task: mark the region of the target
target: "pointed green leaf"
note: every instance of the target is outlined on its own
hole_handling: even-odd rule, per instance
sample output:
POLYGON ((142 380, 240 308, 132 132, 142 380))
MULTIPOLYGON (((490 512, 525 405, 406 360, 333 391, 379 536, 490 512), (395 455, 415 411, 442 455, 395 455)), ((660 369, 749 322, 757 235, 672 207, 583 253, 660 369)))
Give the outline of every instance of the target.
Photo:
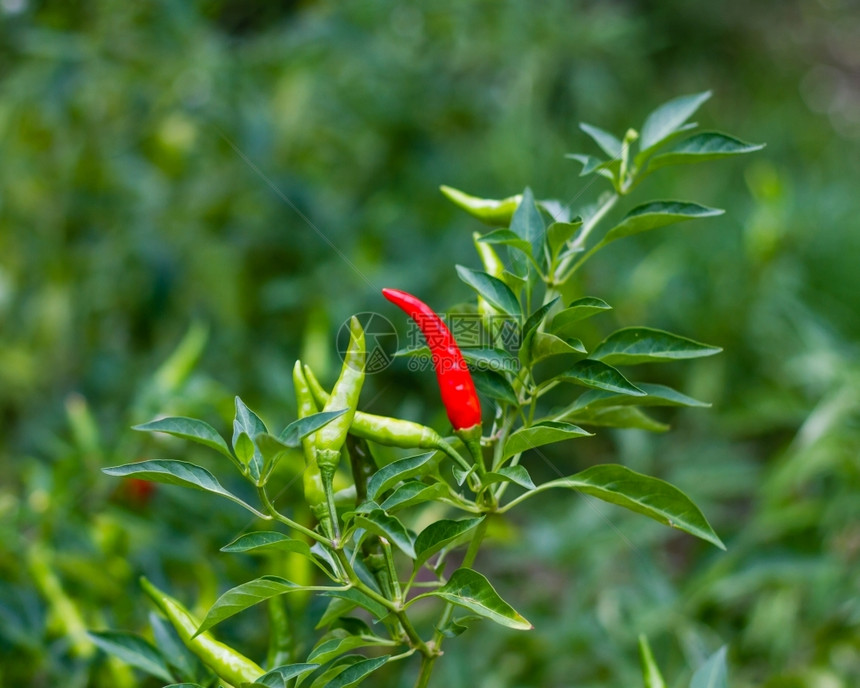
POLYGON ((182 486, 209 492, 225 497, 245 508, 259 517, 265 518, 265 515, 261 513, 225 489, 211 473, 202 467, 186 462, 171 460, 149 460, 140 462, 101 469, 106 474, 119 477, 134 477, 155 482, 182 486))
POLYGON ((690 684, 690 688, 727 688, 728 684, 727 675, 727 666, 726 659, 727 647, 724 646, 715 653, 697 670, 693 676, 690 684))
POLYGON ((469 568, 461 568, 456 570, 446 584, 437 590, 416 597, 409 604, 416 600, 431 596, 439 597, 452 604, 466 608, 472 612, 506 627, 521 630, 531 630, 533 626, 501 598, 486 578, 481 574, 469 568))
POLYGON ((451 187, 442 185, 439 190, 456 205, 486 224, 493 226, 507 227, 510 223, 513 215, 521 200, 522 196, 518 195, 499 200, 478 198, 451 187))
POLYGON ((641 169, 650 156, 654 154, 656 150, 660 148, 676 142, 692 130, 698 128, 698 123, 694 122, 690 122, 683 125, 667 136, 656 146, 645 151, 641 150, 634 156, 634 166, 641 169))
POLYGON ((679 360, 709 356, 719 353, 722 349, 657 329, 641 327, 619 329, 602 342, 598 346, 591 354, 591 358, 611 365, 632 365, 642 363, 679 360))
POLYGON ((258 448, 263 458, 263 462, 261 470, 261 477, 266 481, 282 457, 292 452, 294 448, 284 443, 279 439, 274 436, 267 433, 261 433, 253 438, 253 445, 258 448))
POLYGON ((637 383, 635 384, 647 394, 643 397, 632 397, 602 390, 591 390, 582 394, 568 409, 574 413, 586 409, 591 409, 622 405, 655 406, 710 407, 709 403, 699 401, 666 386, 648 383, 637 383))
POLYGON ((369 647, 383 645, 390 645, 391 641, 376 637, 350 635, 343 637, 336 637, 325 640, 317 645, 311 652, 308 657, 308 662, 314 662, 318 665, 322 665, 343 654, 352 650, 364 647, 369 647))
POLYGON ((492 370, 479 370, 472 370, 472 377, 478 392, 490 398, 514 405, 518 404, 518 400, 515 392, 511 384, 505 376, 492 370))
POLYGON ((594 466, 572 476, 544 483, 528 495, 554 487, 569 488, 645 515, 659 522, 681 530, 713 544, 721 549, 725 547, 697 506, 678 488, 660 479, 638 473, 620 465, 606 464, 594 466))
POLYGON ((107 653, 116 657, 127 664, 165 681, 172 682, 174 679, 161 654, 144 639, 136 635, 122 632, 106 631, 102 632, 88 632, 87 634, 94 644, 107 653))
POLYGON ((557 221, 551 224, 547 229, 547 243, 550 251, 550 255, 555 259, 559 252, 582 226, 582 219, 578 217, 568 222, 557 221))
POLYGON ((368 611, 379 620, 387 616, 389 612, 383 605, 369 597, 366 594, 355 588, 347 588, 347 589, 327 591, 320 593, 324 596, 338 598, 346 601, 354 606, 358 606, 368 611))
POLYGON ((195 636, 205 632, 224 620, 250 607, 275 596, 304 589, 304 587, 279 577, 273 576, 263 576, 230 589, 220 596, 209 610, 196 632, 195 636))
POLYGON ((432 469, 431 461, 436 453, 432 451, 418 455, 404 458, 386 465, 373 475, 368 482, 367 491, 369 499, 375 500, 384 492, 397 483, 424 473, 432 469))
POLYGON ((334 597, 329 603, 327 607, 319 621, 315 626, 315 630, 327 627, 359 606, 356 602, 338 597, 334 597))
MULTIPOLYGON (((236 413, 233 425, 233 434, 232 441, 234 449, 239 456, 240 442, 243 450, 247 451, 247 446, 241 437, 243 433, 250 439, 261 433, 268 433, 267 428, 260 418, 244 404, 242 400, 237 396, 235 400, 236 413)), ((256 480, 261 476, 263 461, 262 455, 258 448, 251 443, 253 450, 250 457, 244 461, 248 465, 251 477, 256 480)))
POLYGON ((517 235, 528 242, 532 248, 532 255, 540 268, 544 268, 546 264, 546 257, 544 248, 546 237, 546 227, 542 216, 535 202, 531 189, 527 187, 523 192, 522 199, 511 220, 510 229, 517 235))
POLYGON ((670 165, 686 164, 699 162, 758 151, 764 148, 764 144, 751 144, 718 132, 702 132, 683 141, 667 152, 656 155, 648 162, 648 172, 670 165))
POLYGON ((725 211, 689 202, 673 201, 655 201, 640 205, 630 211, 620 223, 609 230, 598 246, 604 246, 615 240, 672 224, 684 221, 722 215, 725 211))
POLYGON ((394 516, 388 514, 381 509, 374 509, 368 513, 357 515, 355 519, 356 525, 378 536, 383 537, 409 557, 414 559, 415 555, 413 538, 402 523, 394 516))
POLYGON ((303 541, 291 538, 284 534, 274 531, 258 531, 241 535, 228 544, 221 548, 221 552, 238 553, 268 553, 274 551, 292 552, 300 554, 308 558, 313 558, 308 544, 303 541))
POLYGON ((532 257, 532 247, 530 243, 509 229, 497 229, 480 237, 478 241, 482 243, 507 245, 518 249, 528 256, 532 257))
POLYGON ((588 353, 581 341, 573 338, 563 339, 555 335, 541 332, 536 332, 533 337, 529 353, 531 359, 531 363, 535 364, 550 357, 558 355, 572 355, 584 356, 588 353))
POLYGON ((580 129, 590 136, 605 153, 612 159, 621 158, 622 152, 622 141, 610 133, 599 128, 585 123, 580 123, 580 129))
POLYGON ((416 554, 413 568, 418 569, 432 556, 456 541, 471 531, 482 521, 484 517, 479 517, 457 521, 444 519, 431 523, 416 537, 414 546, 416 554))
POLYGON ((658 144, 684 124, 711 95, 710 91, 677 97, 660 106, 648 116, 642 128, 640 138, 640 150, 647 151, 658 144))
POLYGON ((535 334, 546 316, 558 301, 558 296, 551 301, 545 304, 529 316, 522 328, 519 356, 519 360, 524 364, 529 360, 531 344, 535 334))
POLYGON ((390 513, 423 503, 436 500, 448 494, 448 487, 442 483, 435 483, 428 485, 419 481, 408 481, 401 485, 380 505, 383 510, 390 513))
POLYGON ((475 348, 470 347, 462 349, 462 353, 465 360, 468 364, 480 370, 495 371, 506 371, 516 373, 519 368, 518 360, 511 354, 503 349, 485 348, 475 348))
POLYGON ((235 437, 233 444, 236 455, 243 466, 249 465, 254 457, 254 455, 257 450, 254 443, 248 434, 244 432, 240 432, 235 437))
POLYGON ((332 680, 325 684, 325 688, 350 688, 357 685, 382 666, 391 658, 389 656, 377 657, 379 658, 366 659, 356 662, 340 673, 332 680))
POLYGON ((326 411, 313 414, 297 420, 289 424, 281 433, 277 439, 288 447, 299 447, 303 438, 328 424, 330 422, 347 412, 348 408, 339 410, 326 411))
POLYGON ((471 287, 490 304, 501 311, 516 318, 521 317, 521 309, 516 297, 508 285, 499 279, 484 272, 474 271, 458 264, 456 268, 458 275, 462 281, 471 287))
POLYGON ((573 324, 597 314, 612 309, 612 307, 604 301, 598 298, 592 297, 583 297, 573 302, 565 309, 556 314, 551 323, 550 329, 553 333, 564 335, 569 333, 573 324))
POLYGON ((209 424, 201 420, 183 417, 168 417, 133 426, 132 430, 164 433, 193 441, 216 450, 235 462, 235 459, 222 436, 209 424))
POLYGON ((515 465, 500 468, 495 471, 486 473, 484 477, 484 484, 488 484, 496 482, 512 482, 520 486, 530 490, 536 488, 527 470, 522 465, 515 465))
POLYGON ((620 162, 616 159, 608 160, 604 160, 590 155, 578 154, 565 154, 566 158, 575 160, 582 165, 582 169, 580 173, 581 177, 596 173, 608 179, 613 180, 620 166, 620 162))
POLYGON ((556 378, 561 381, 569 382, 583 386, 637 396, 645 396, 645 392, 634 385, 617 370, 604 362, 590 359, 585 359, 578 362, 572 367, 556 378))
POLYGON ((320 664, 300 663, 296 663, 277 667, 269 671, 252 683, 243 684, 242 688, 263 686, 265 688, 285 688, 291 679, 302 676, 313 670, 318 668, 320 664))
MULTIPOLYGON (((613 406, 602 408, 588 408, 573 412, 563 413, 556 416, 556 420, 570 422, 588 426, 639 429, 650 432, 661 433, 668 430, 669 426, 650 417, 637 407, 633 406, 613 406)), ((633 397, 637 399, 641 397, 633 397)))
POLYGON ((509 457, 544 445, 578 437, 591 436, 592 434, 575 425, 563 422, 553 421, 544 421, 527 428, 522 428, 511 435, 505 443, 502 457, 505 459, 509 457))
POLYGON ((640 634, 639 639, 639 646, 641 667, 645 688, 666 688, 665 682, 654 659, 649 645, 646 636, 640 634))

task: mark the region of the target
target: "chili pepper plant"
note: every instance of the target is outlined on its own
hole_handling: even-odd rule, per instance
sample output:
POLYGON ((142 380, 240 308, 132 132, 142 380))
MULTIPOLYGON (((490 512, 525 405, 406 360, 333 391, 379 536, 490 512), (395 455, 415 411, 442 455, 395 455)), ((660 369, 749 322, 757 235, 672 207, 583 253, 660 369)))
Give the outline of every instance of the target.
MULTIPOLYGON (((548 444, 577 442, 605 428, 657 429, 662 426, 642 409, 652 406, 700 407, 708 405, 667 386, 636 379, 637 365, 713 356, 721 349, 681 335, 646 327, 624 327, 595 344, 582 341, 583 321, 606 313, 612 307, 594 295, 569 295, 574 276, 599 250, 620 239, 672 224, 720 215, 723 211, 688 201, 658 200, 637 204, 615 224, 606 222, 611 210, 649 176, 672 168, 755 151, 762 148, 718 132, 693 133, 689 120, 710 93, 678 97, 651 112, 640 130, 629 129, 622 138, 587 124, 580 125, 603 153, 569 156, 582 164, 582 176, 609 184, 609 189, 576 216, 559 201, 537 201, 530 190, 502 200, 481 199, 445 186, 445 196, 492 229, 473 235, 483 270, 457 265, 457 276, 473 290, 487 345, 460 349, 431 295, 416 296, 390 287, 381 294, 416 323, 427 345, 399 352, 432 361, 441 393, 426 403, 445 407, 451 427, 435 429, 404 419, 383 417, 364 412, 360 399, 367 358, 364 332, 357 318, 350 320, 350 337, 340 376, 329 391, 300 360, 292 369, 298 417, 275 432, 238 398, 230 442, 204 420, 165 417, 137 426, 136 430, 173 435, 210 447, 221 461, 212 470, 179 460, 150 460, 104 469, 107 474, 195 488, 233 502, 255 516, 256 527, 223 547, 225 553, 290 552, 309 561, 318 580, 296 581, 268 574, 225 591, 200 620, 146 579, 142 587, 176 630, 181 643, 166 641, 163 632, 156 634, 157 648, 140 637, 122 633, 92 633, 99 646, 170 684, 339 688, 356 685, 392 662, 412 662, 415 687, 426 687, 447 643, 476 623, 493 623, 524 633, 533 627, 474 565, 490 524, 548 490, 573 490, 633 511, 723 548, 723 543, 690 497, 669 483, 616 464, 593 465, 575 474, 535 485, 524 459, 548 444), (271 639, 269 656, 259 664, 211 636, 217 624, 266 601, 271 639), (304 454, 303 490, 308 510, 277 504, 276 465, 299 446, 304 454), (280 602, 282 596, 311 593, 328 600, 313 637, 298 637, 280 602), (256 504, 227 491, 214 474, 235 469, 254 489, 256 504), (402 450, 396 459, 385 461, 379 446, 402 450), (203 664, 182 656, 190 650, 203 664)), ((648 686, 664 685, 644 643, 643 668, 648 686)))

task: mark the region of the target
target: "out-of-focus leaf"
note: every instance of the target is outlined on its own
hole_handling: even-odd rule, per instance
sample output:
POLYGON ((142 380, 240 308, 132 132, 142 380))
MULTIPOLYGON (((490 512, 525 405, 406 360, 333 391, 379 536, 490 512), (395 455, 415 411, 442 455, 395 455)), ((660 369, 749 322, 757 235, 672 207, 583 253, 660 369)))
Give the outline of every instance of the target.
POLYGON ((657 145, 685 123, 711 95, 710 91, 677 97, 665 103, 649 114, 643 125, 640 136, 640 150, 644 153, 657 145))
POLYGON ((136 635, 122 632, 105 631, 103 632, 88 632, 89 638, 102 650, 126 663, 160 679, 170 682, 174 680, 169 669, 160 653, 144 639, 136 635))

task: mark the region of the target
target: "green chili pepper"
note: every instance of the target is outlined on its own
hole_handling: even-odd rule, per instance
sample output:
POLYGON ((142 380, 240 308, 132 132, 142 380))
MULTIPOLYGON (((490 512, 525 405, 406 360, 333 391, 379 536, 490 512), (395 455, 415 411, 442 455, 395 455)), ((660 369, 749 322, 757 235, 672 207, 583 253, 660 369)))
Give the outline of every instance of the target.
POLYGON ((457 189, 443 185, 439 188, 445 196, 459 207, 486 224, 494 226, 508 227, 514 214, 523 196, 518 195, 499 200, 491 199, 484 199, 469 195, 457 189))
POLYGON ((266 672, 254 662, 226 645, 216 640, 207 632, 195 636, 199 623, 195 617, 176 600, 157 588, 143 576, 140 580, 142 588, 172 624, 184 644, 208 666, 219 678, 236 686, 246 683, 253 683, 266 672))
MULTIPOLYGON (((406 449, 422 448, 439 450, 447 454, 466 470, 471 469, 468 464, 433 428, 406 420, 371 414, 356 410, 349 431, 353 435, 359 438, 372 441, 382 445, 406 449)), ((330 397, 309 367, 304 365, 304 378, 317 404, 326 404, 330 397)))
POLYGON ((345 413, 312 434, 310 438, 316 462, 322 474, 324 484, 329 483, 340 461, 340 451, 344 444, 355 413, 365 375, 365 361, 366 357, 364 333, 358 320, 353 316, 350 321, 350 339, 340 375, 323 410, 328 411, 347 409, 345 413))
MULTIPOLYGON (((306 463, 306 468, 303 474, 303 484, 305 499, 315 518, 320 521, 324 532, 330 532, 330 521, 327 508, 327 501, 320 469, 316 461, 312 436, 301 439, 306 463)), ((293 380, 297 406, 297 414, 299 419, 307 417, 319 411, 308 383, 302 371, 302 362, 297 361, 293 370, 293 380)))

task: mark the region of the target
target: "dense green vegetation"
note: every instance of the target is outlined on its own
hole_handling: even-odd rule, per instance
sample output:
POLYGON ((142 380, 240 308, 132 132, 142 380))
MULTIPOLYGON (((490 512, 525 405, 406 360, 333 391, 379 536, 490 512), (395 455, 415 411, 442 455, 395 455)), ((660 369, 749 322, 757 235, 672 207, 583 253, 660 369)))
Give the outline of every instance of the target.
MULTIPOLYGON (((258 562, 217 552, 249 523, 243 514, 167 487, 148 497, 99 474, 103 466, 191 451, 128 430, 159 413, 200 416, 225 429, 236 392, 268 418, 293 405, 290 366, 299 355, 329 379, 334 375, 334 331, 353 312, 384 309, 376 285, 396 284, 448 306, 469 297, 449 264, 470 260, 473 223, 440 196, 440 183, 492 198, 519 193, 528 182, 539 197, 592 203, 602 188, 563 155, 593 145, 577 125, 589 121, 616 132, 674 95, 712 89, 716 96, 696 118, 769 147, 762 153, 644 182, 646 197, 692 198, 730 211, 707 222, 645 235, 607 249, 583 272, 580 293, 598 293, 616 307, 594 340, 614 328, 643 322, 720 345, 724 354, 669 370, 669 383, 714 407, 661 414, 674 430, 657 435, 625 430, 550 456, 567 473, 605 459, 668 478, 694 495, 729 548, 726 555, 584 498, 562 495, 525 506, 518 529, 493 533, 498 553, 482 564, 537 628, 528 635, 480 632, 451 644, 437 678, 440 686, 569 685, 579 688, 637 685, 636 635, 646 632, 667 678, 682 680, 709 654, 727 642, 733 687, 852 686, 860 679, 856 570, 860 556, 860 423, 858 216, 858 50, 851 36, 860 16, 849 3, 633 3, 310 3, 249 7, 240 2, 123 3, 101 0, 76 10, 64 3, 5 1, 0 10, 0 685, 153 686, 95 651, 83 629, 143 629, 149 609, 135 582, 142 572, 205 609, 225 587, 254 576, 258 562)), ((397 365, 369 381, 381 412, 412 414, 434 383, 397 365)), ((251 656, 265 656, 265 625, 250 611, 218 629, 251 656)), ((548 467, 534 463, 533 477, 555 477, 548 467)), ((445 427, 442 410, 421 421, 445 427)))

